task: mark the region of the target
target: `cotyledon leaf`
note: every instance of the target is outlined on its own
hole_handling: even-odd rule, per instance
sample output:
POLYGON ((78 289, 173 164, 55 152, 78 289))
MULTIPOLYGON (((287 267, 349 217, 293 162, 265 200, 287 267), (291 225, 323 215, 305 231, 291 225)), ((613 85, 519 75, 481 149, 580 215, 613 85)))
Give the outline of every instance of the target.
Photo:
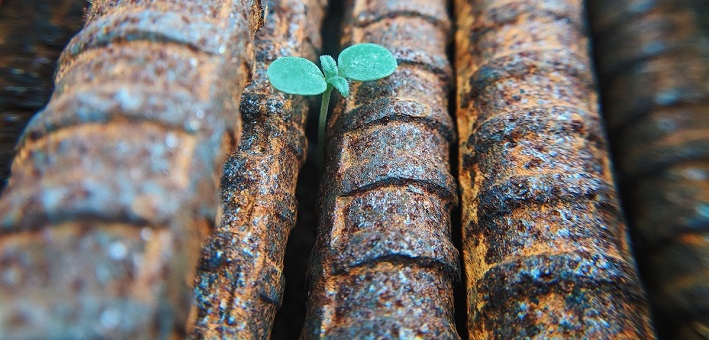
POLYGON ((306 59, 298 57, 283 57, 273 61, 268 68, 267 73, 269 80, 274 87, 279 90, 287 93, 301 95, 315 95, 323 93, 326 89, 327 85, 323 75, 319 68, 312 62, 306 59))
POLYGON ((364 43, 351 46, 343 50, 339 55, 338 60, 340 75, 346 78, 354 80, 363 81, 377 80, 390 75, 394 72, 397 66, 396 59, 389 50, 377 44, 364 43))

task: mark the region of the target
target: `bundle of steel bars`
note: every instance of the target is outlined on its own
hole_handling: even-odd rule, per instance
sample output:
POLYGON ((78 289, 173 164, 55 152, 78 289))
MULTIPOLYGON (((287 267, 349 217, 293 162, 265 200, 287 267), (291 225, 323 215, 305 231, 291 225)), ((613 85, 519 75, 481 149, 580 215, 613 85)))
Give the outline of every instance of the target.
MULTIPOLYGON (((320 190, 310 186, 299 191, 318 198, 318 220, 309 262, 307 303, 303 330, 286 338, 367 338, 472 339, 581 338, 652 339, 657 328, 661 337, 691 339, 709 338, 709 242, 709 110, 709 5, 703 0, 351 0, 335 3, 324 0, 94 0, 86 8, 83 28, 68 44, 53 35, 44 48, 33 31, 23 46, 13 34, 33 23, 46 23, 66 36, 79 28, 79 1, 62 0, 28 20, 0 22, 1 97, 0 172, 14 155, 9 182, 0 199, 0 338, 272 338, 275 317, 284 300, 286 244, 297 219, 296 185, 320 180, 320 190), (337 59, 338 50, 359 43, 377 43, 392 52, 399 65, 393 74, 377 81, 351 82, 349 96, 335 95, 325 141, 306 136, 306 123, 316 101, 279 92, 268 82, 267 69, 276 58, 296 55, 316 62, 325 48, 337 59), (312 143, 325 143, 325 174, 300 172, 312 143), (52 89, 45 71, 63 46, 52 89), (32 59, 20 63, 6 48, 21 45, 32 59), (339 43, 321 39, 327 31, 339 31, 339 43), (30 122, 23 119, 45 103, 50 92, 49 102, 30 122), (324 27, 328 15, 342 19, 324 27)), ((0 18, 23 12, 10 0, 0 3, 0 18)))

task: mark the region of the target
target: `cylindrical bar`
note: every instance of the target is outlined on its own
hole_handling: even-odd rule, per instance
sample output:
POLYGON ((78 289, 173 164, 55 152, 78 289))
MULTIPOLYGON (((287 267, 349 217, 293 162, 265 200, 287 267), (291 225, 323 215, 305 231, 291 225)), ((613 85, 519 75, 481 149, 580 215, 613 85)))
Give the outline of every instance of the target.
POLYGON ((445 1, 416 0, 386 1, 355 0, 350 2, 349 12, 345 18, 343 45, 368 42, 389 48, 400 64, 394 74, 381 80, 361 83, 351 82, 351 95, 339 101, 328 127, 326 174, 321 189, 321 218, 310 270, 311 286, 303 338, 411 338, 458 339, 453 320, 453 284, 459 274, 458 253, 451 242, 451 209, 457 202, 456 184, 449 170, 449 146, 454 136, 451 118, 446 110, 452 72, 445 52, 451 26, 445 1))
POLYGON ((652 338, 653 332, 649 325, 648 310, 632 258, 614 187, 592 76, 581 0, 549 1, 506 0, 456 0, 457 31, 456 35, 457 107, 460 159, 459 182, 462 188, 463 251, 468 287, 468 328, 471 339, 552 338, 652 338))
POLYGON ((610 140, 614 149, 623 185, 624 202, 628 210, 642 275, 646 282, 659 334, 662 338, 705 339, 709 336, 709 225, 709 3, 701 0, 628 0, 612 1, 602 0, 588 3, 598 57, 599 80, 603 91, 605 113, 610 126, 610 140))
POLYGON ((84 8, 87 2, 83 0, 12 0, 3 2, 0 12, 0 190, 4 189, 9 175, 11 164, 15 154, 15 146, 22 131, 33 115, 45 106, 52 91, 52 75, 56 67, 57 59, 68 41, 81 27, 84 8))
POLYGON ((295 224, 296 212, 295 192, 298 172, 305 158, 306 139, 304 131, 309 105, 304 97, 287 95, 270 86, 266 71, 271 62, 282 56, 298 56, 313 60, 317 58, 316 52, 320 49, 320 24, 323 19, 325 2, 321 0, 270 0, 268 4, 268 13, 264 25, 255 35, 256 68, 253 80, 244 90, 240 109, 243 124, 242 137, 237 149, 228 156, 221 179, 221 208, 216 229, 203 250, 195 279, 196 321, 192 337, 199 338, 269 339, 276 312, 281 303, 284 286, 283 260, 288 234, 295 224))
POLYGON ((191 284, 201 243, 217 208, 216 179, 226 154, 225 141, 238 138, 239 127, 236 112, 245 80, 249 77, 253 51, 250 30, 256 29, 261 4, 246 0, 170 1, 130 1, 92 0, 83 30, 69 43, 61 57, 54 92, 48 106, 32 120, 20 140, 9 184, 0 203, 0 331, 7 338, 164 338, 185 335, 185 324, 192 300, 191 284))

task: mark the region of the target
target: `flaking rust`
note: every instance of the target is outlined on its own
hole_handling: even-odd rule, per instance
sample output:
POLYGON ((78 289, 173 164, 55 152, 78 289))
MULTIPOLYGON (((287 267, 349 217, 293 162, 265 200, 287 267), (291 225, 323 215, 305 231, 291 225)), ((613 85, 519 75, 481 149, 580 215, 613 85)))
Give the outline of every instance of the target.
POLYGON ((449 144, 454 138, 452 120, 447 111, 448 95, 451 79, 451 69, 446 57, 446 46, 451 28, 445 1, 374 1, 356 0, 350 2, 343 35, 345 46, 356 43, 375 43, 387 47, 398 60, 399 66, 393 75, 378 81, 352 84, 351 94, 339 103, 329 123, 326 172, 321 191, 321 219, 310 270, 311 286, 303 338, 415 338, 458 339, 453 320, 453 285, 459 274, 458 253, 451 242, 451 209, 457 202, 456 184, 449 171, 449 144))
POLYGON ((221 179, 221 208, 218 226, 203 250, 195 280, 196 314, 195 328, 191 335, 195 338, 208 338, 269 339, 275 314, 281 303, 284 286, 283 259, 288 235, 295 223, 296 213, 295 191, 298 172, 305 158, 306 141, 304 131, 308 108, 307 102, 303 97, 287 95, 274 89, 265 74, 269 64, 279 57, 291 55, 315 60, 320 46, 320 25, 324 14, 325 0, 274 0, 268 2, 268 13, 265 24, 255 36, 256 67, 253 81, 245 88, 240 108, 243 125, 242 139, 237 149, 227 159, 221 179))
POLYGON ((250 28, 255 30, 261 4, 246 0, 178 1, 124 1, 92 0, 85 26, 63 51, 55 80, 55 90, 47 107, 32 120, 20 140, 8 187, 0 203, 0 334, 9 338, 164 338, 183 335, 191 301, 191 284, 200 246, 216 208, 216 177, 225 156, 224 140, 238 138, 239 125, 235 114, 253 56, 250 28))
POLYGON ((463 250, 468 290, 468 324, 470 339, 548 338, 596 338, 645 339, 653 337, 644 295, 630 253, 612 179, 589 61, 581 1, 456 0, 455 7, 458 29, 456 33, 457 116, 460 139, 460 182, 462 193, 463 250))
POLYGON ((610 126, 610 138, 618 158, 617 162, 624 185, 625 201, 636 240, 637 252, 652 304, 659 334, 666 338, 689 339, 705 339, 709 337, 709 215, 709 81, 709 9, 705 0, 589 1, 590 16, 599 57, 598 62, 599 76, 605 99, 605 113, 610 126))
POLYGON ((51 76, 54 71, 58 57, 69 39, 81 28, 82 18, 85 0, 27 1, 20 0, 5 3, 0 10, 0 191, 4 188, 9 174, 11 162, 15 154, 14 150, 18 137, 32 116, 46 104, 52 91, 51 76))

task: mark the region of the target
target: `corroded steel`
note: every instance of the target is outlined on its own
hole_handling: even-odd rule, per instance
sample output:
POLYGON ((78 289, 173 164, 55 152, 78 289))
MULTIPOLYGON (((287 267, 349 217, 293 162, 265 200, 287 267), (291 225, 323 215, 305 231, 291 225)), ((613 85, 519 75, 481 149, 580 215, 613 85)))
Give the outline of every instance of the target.
POLYGON ((351 95, 340 101, 329 123, 326 171, 322 186, 321 219, 310 270, 311 286, 303 338, 420 338, 443 339, 458 338, 453 321, 453 284, 459 274, 458 253, 450 240, 451 208, 458 202, 455 181, 449 171, 449 144, 454 138, 452 120, 447 111, 451 72, 446 53, 450 25, 445 1, 376 1, 356 0, 351 2, 345 21, 343 40, 346 45, 365 42, 377 43, 390 49, 399 62, 398 70, 387 78, 372 82, 352 83, 351 95))
POLYGON ((191 335, 197 338, 267 339, 270 335, 275 314, 281 303, 284 286, 283 269, 283 258, 288 235, 295 223, 296 211, 295 191, 298 172, 304 160, 306 143, 304 131, 308 108, 305 97, 287 95, 274 89, 269 83, 266 74, 267 66, 278 57, 293 55, 315 60, 320 46, 320 26, 324 13, 324 0, 273 0, 268 3, 269 12, 264 26, 255 36, 256 68, 253 81, 245 88, 241 104, 243 128, 241 141, 237 149, 227 159, 221 179, 221 208, 216 229, 203 250, 195 281, 195 291, 197 311, 195 328, 191 335))
POLYGON ((456 35, 457 114, 460 143, 460 184, 462 188, 463 250, 468 289, 468 326, 470 338, 651 338, 653 333, 648 320, 648 310, 630 253, 613 183, 591 72, 583 18, 582 1, 460 0, 454 2, 458 28, 456 35))
POLYGON ((605 1, 588 2, 599 56, 598 67, 604 96, 605 113, 610 126, 610 137, 616 151, 620 173, 625 184, 626 203, 637 240, 639 261, 643 269, 659 332, 667 338, 709 338, 709 206, 709 82, 709 7, 704 0, 635 0, 605 1))
POLYGON ((84 29, 66 46, 55 79, 55 90, 47 107, 31 121, 19 144, 10 181, 0 204, 0 333, 9 338, 163 338, 183 335, 192 295, 190 285, 202 241, 216 209, 216 176, 226 154, 223 142, 239 137, 236 111, 252 58, 252 39, 249 30, 250 18, 258 18, 259 3, 243 0, 189 1, 185 0, 143 1, 92 0, 84 29))
POLYGON ((4 188, 9 174, 11 162, 15 154, 14 150, 18 137, 31 117, 46 104, 52 91, 51 76, 54 71, 60 53, 68 41, 81 27, 83 11, 86 0, 57 0, 53 1, 39 0, 13 0, 5 3, 0 10, 0 191, 4 188))

